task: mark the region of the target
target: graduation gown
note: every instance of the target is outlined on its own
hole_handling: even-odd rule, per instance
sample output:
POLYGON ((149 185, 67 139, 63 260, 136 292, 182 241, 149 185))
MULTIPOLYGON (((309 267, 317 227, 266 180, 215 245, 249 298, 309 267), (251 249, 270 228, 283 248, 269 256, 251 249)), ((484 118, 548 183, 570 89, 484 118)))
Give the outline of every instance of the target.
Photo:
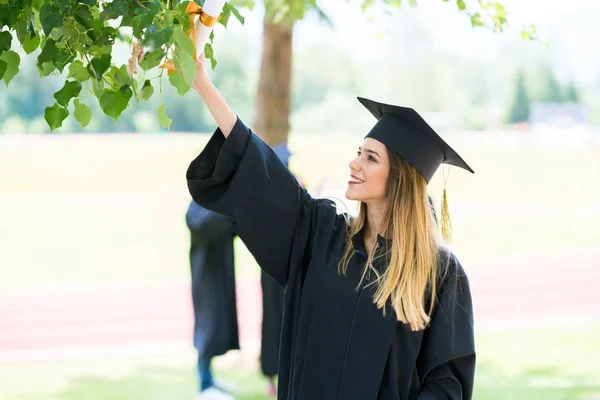
POLYGON ((190 261, 192 284, 192 296, 194 312, 194 346, 198 351, 200 358, 207 359, 221 355, 232 349, 240 349, 239 342, 236 301, 233 240, 235 235, 231 227, 231 220, 227 217, 208 210, 192 201, 186 214, 186 222, 191 234, 190 261))
POLYGON ((475 359, 471 296, 467 277, 455 256, 447 255, 448 271, 438 288, 438 302, 429 327, 423 331, 413 332, 397 320, 390 306, 385 317, 373 302, 374 288, 367 279, 361 287, 357 288, 366 259, 362 231, 351 239, 356 252, 350 261, 346 276, 338 274, 338 267, 347 238, 347 216, 338 214, 332 201, 312 198, 297 182, 268 146, 256 136, 238 119, 227 140, 218 129, 203 151, 190 165, 187 172, 188 188, 196 202, 232 218, 234 228, 263 269, 286 289, 280 353, 278 399, 319 400, 432 399, 471 399, 473 384, 475 359))

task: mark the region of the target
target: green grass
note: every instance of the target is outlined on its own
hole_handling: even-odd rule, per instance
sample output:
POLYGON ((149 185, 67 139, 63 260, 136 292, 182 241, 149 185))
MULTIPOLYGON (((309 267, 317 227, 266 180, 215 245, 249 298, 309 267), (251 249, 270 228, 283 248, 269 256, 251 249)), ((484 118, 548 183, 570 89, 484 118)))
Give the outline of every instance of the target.
POLYGON ((554 400, 596 399, 600 398, 600 369, 597 364, 600 359, 600 325, 575 325, 550 328, 544 327, 529 329, 516 329, 482 333, 477 336, 478 362, 475 399, 525 399, 554 400))
MULTIPOLYGON (((600 325, 582 325, 515 329, 508 331, 482 332, 477 335, 478 361, 474 399, 479 400, 521 399, 536 400, 589 400, 600 398, 600 370, 597 363, 600 358, 600 325)), ((195 358, 192 352, 183 354, 146 356, 121 356, 29 364, 0 364, 0 398, 7 400, 39 399, 44 400, 131 400, 192 399, 192 393, 197 384, 194 369, 195 358)), ((217 362, 217 378, 235 382, 240 390, 239 400, 264 400, 265 381, 258 371, 254 355, 234 353, 217 362)))
MULTIPOLYGON (((38 285, 85 284, 179 280, 188 279, 188 233, 184 223, 184 216, 189 200, 184 175, 190 161, 204 145, 208 137, 204 135, 127 135, 29 136, 5 136, 0 139, 0 196, 0 274, 0 290, 16 290, 38 285)), ((600 150, 593 148, 582 150, 538 149, 530 147, 526 141, 512 145, 483 144, 473 140, 475 136, 459 135, 452 141, 478 172, 474 175, 459 171, 451 171, 448 192, 457 252, 465 257, 478 256, 490 257, 521 252, 594 246, 600 243, 600 185, 595 184, 600 173, 600 150)), ((291 138, 292 169, 313 188, 326 176, 335 185, 344 186, 348 172, 347 164, 360 142, 360 137, 343 138, 338 135, 296 135, 291 138)), ((258 274, 256 263, 238 242, 237 264, 239 274, 258 274)), ((441 176, 430 183, 430 191, 439 207, 441 176)))

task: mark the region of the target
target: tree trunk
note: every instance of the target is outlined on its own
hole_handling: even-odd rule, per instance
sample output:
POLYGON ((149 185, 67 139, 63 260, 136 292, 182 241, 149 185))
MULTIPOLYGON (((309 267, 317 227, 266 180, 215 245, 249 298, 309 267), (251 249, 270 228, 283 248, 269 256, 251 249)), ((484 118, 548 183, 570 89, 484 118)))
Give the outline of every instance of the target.
POLYGON ((257 98, 256 132, 265 142, 271 146, 287 141, 290 126, 289 121, 291 98, 292 41, 292 37, 294 22, 289 20, 274 23, 269 15, 272 13, 266 12, 263 24, 263 42, 260 75, 257 98))

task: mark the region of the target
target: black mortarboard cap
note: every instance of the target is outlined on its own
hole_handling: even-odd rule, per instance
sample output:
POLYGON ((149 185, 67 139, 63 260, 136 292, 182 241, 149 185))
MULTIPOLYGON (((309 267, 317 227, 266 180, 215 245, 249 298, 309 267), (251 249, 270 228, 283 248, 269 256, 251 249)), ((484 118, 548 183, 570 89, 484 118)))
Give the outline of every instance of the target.
POLYGON ((475 173, 466 163, 429 125, 413 108, 384 104, 364 98, 358 97, 359 101, 379 120, 366 136, 377 140, 384 144, 412 165, 429 182, 442 163, 453 165, 475 173))

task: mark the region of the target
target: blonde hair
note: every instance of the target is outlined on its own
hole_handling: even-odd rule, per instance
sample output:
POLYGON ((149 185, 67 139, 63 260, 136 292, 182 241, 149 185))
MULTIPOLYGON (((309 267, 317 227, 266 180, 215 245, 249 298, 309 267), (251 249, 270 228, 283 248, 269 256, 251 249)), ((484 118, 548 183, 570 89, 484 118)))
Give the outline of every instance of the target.
MULTIPOLYGON (((372 284, 377 285, 373 301, 386 314, 385 304, 390 300, 399 321, 408 324, 413 331, 424 329, 428 324, 435 305, 436 297, 436 284, 439 277, 438 264, 439 253, 442 243, 430 206, 427 195, 427 183, 417 170, 394 152, 386 148, 390 163, 390 169, 386 187, 387 204, 380 229, 383 236, 392 242, 383 252, 377 252, 377 258, 384 257, 388 264, 387 268, 381 272, 374 268, 375 250, 370 253, 359 285, 362 285, 367 274, 374 273, 376 278, 372 284)), ((366 203, 360 203, 358 216, 351 221, 348 231, 349 237, 339 267, 340 273, 346 274, 349 262, 355 252, 350 239, 365 226, 367 207, 366 203)))

